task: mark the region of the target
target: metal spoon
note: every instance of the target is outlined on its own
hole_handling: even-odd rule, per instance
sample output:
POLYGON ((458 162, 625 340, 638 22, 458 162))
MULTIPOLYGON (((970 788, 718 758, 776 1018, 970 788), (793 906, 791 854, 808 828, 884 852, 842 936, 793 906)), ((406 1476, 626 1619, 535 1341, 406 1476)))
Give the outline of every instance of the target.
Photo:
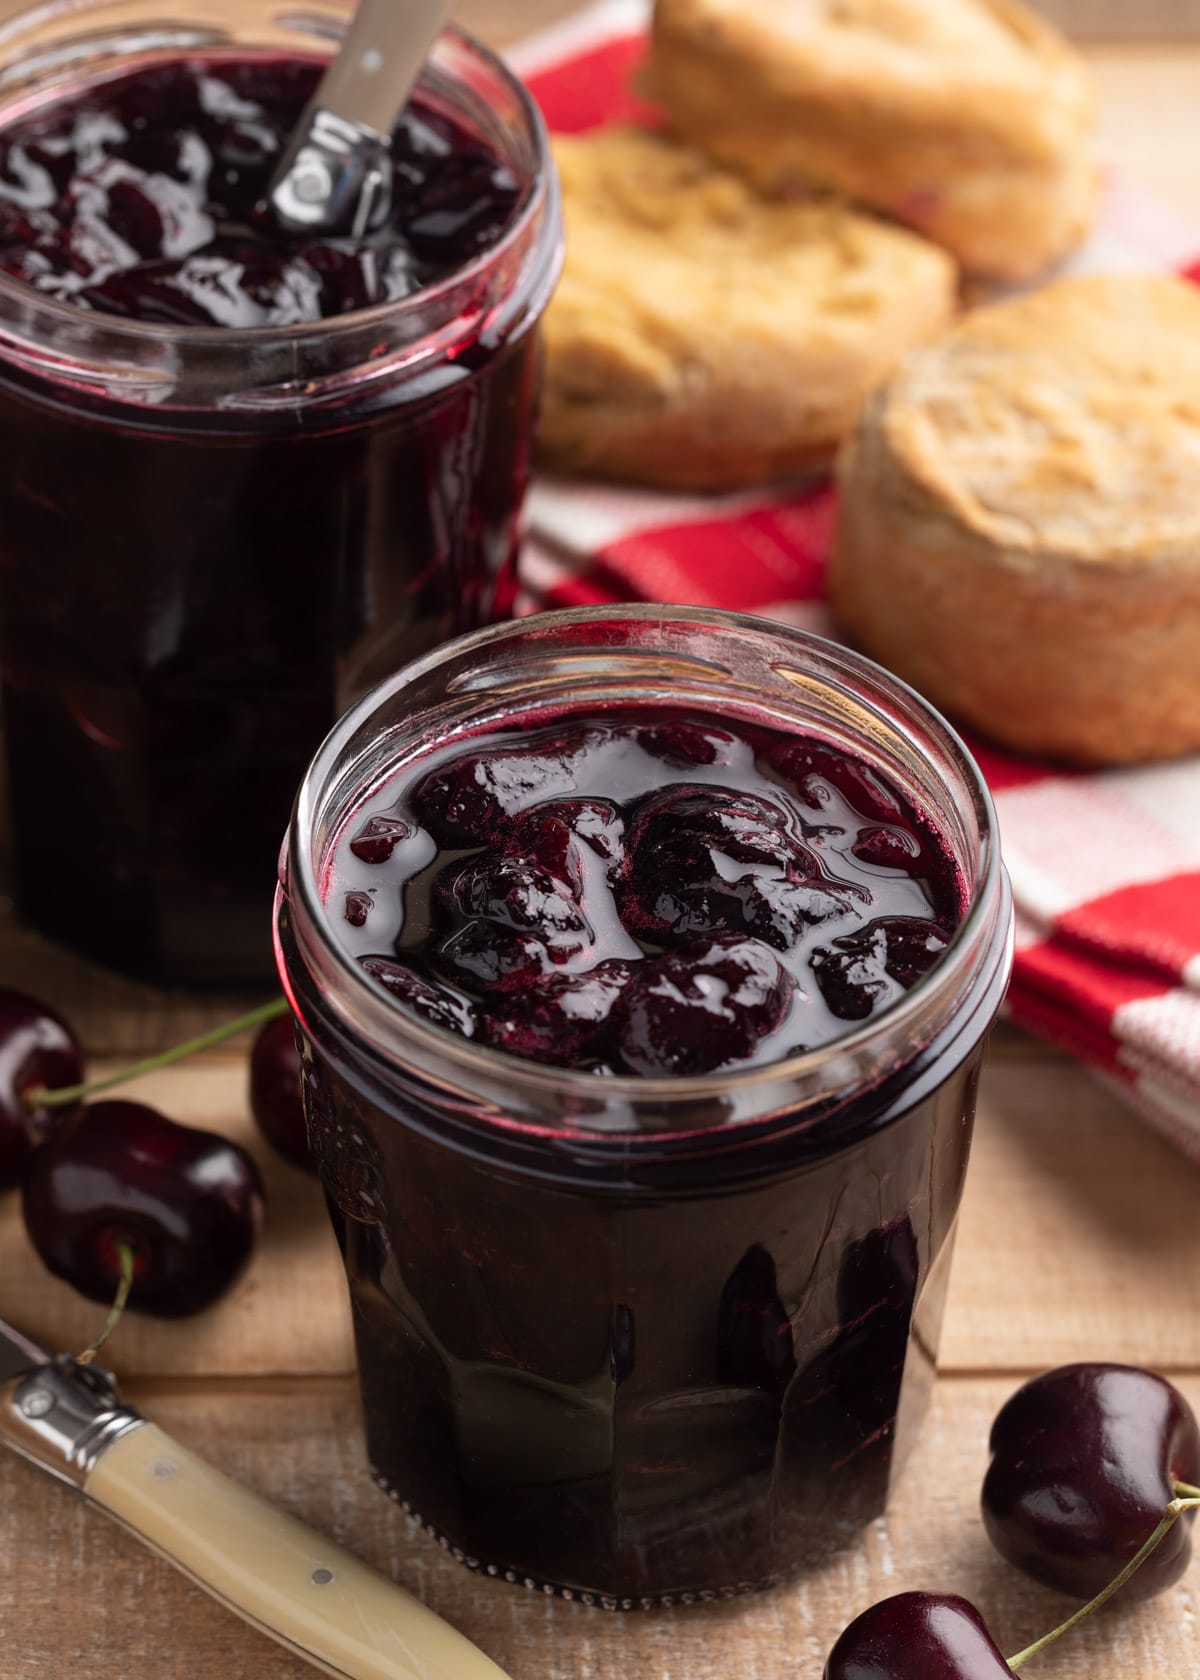
POLYGON ((289 232, 344 233, 357 238, 386 219, 390 211, 392 187, 391 137, 432 46, 451 9, 452 0, 361 0, 338 54, 330 65, 282 157, 267 194, 267 204, 277 224, 289 232))

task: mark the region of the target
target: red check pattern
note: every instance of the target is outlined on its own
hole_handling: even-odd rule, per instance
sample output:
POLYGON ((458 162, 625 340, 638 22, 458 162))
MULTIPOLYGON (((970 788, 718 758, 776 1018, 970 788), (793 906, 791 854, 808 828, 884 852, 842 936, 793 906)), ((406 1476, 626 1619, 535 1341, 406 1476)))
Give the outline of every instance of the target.
MULTIPOLYGON (((997 803, 1005 854, 1018 907, 1018 950, 1007 1010, 1017 1023, 1086 1061, 1122 1089, 1137 1110, 1200 1160, 1200 760, 1104 774, 1069 773, 972 741, 997 803)), ((828 481, 810 481, 749 494, 703 499, 547 480, 534 488, 523 568, 527 609, 634 600, 716 606, 759 613, 826 634, 837 634, 823 601, 823 578, 837 507, 828 481)), ((579 132, 618 120, 653 117, 637 94, 637 71, 645 52, 646 0, 604 0, 512 54, 556 132, 579 132)), ((1073 270, 1180 272, 1200 283, 1200 235, 1112 176, 1098 229, 1073 270)))

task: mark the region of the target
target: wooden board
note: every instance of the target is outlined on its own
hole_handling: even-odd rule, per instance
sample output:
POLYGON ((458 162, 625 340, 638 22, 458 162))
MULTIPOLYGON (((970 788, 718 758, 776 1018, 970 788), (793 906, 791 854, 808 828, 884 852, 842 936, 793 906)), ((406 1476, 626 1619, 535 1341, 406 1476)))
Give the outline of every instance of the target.
MULTIPOLYGON (((880 1596, 913 1588, 963 1592, 981 1607, 1003 1650, 1014 1653, 1065 1618, 1070 1602, 1027 1582, 995 1557, 983 1533, 977 1507, 990 1419, 1012 1385, 1009 1378, 942 1380, 932 1416, 886 1519, 873 1526, 861 1545, 790 1589, 705 1609, 613 1615, 479 1578, 452 1561, 374 1490, 366 1491, 352 1384, 346 1380, 281 1389, 242 1384, 180 1391, 149 1388, 138 1397, 164 1427, 219 1466, 389 1572, 482 1646, 516 1680, 819 1680, 825 1655, 845 1622, 880 1596)), ((0 1551, 8 1560, 0 1674, 18 1680, 309 1680, 312 1670, 248 1630, 67 1490, 48 1487, 35 1471, 13 1460, 0 1464, 0 1551)), ((1200 1581, 1196 1574, 1157 1602, 1097 1619, 1040 1661, 1040 1680, 1193 1680, 1200 1672, 1195 1626, 1200 1607, 1200 1581)), ((1200 1378, 1184 1383, 1192 1402, 1200 1406, 1200 1378)))

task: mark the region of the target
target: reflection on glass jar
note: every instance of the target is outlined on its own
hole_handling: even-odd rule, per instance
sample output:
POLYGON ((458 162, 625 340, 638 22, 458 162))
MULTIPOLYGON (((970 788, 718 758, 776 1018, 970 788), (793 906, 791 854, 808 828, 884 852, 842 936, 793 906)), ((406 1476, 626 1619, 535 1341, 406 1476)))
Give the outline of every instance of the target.
POLYGON ((748 619, 691 609, 619 608, 546 616, 460 641, 403 672, 345 718, 314 760, 297 805, 278 901, 277 948, 316 1091, 309 1120, 351 1291, 370 1459, 379 1484, 473 1568, 611 1606, 704 1601, 773 1583, 845 1544, 882 1509, 929 1388, 985 1036, 1008 978, 1012 917, 986 790, 956 737, 916 697, 865 661, 813 638, 748 619), (728 1072, 643 1078, 527 1062, 451 1033, 398 1006, 353 957, 329 863, 345 834, 360 840, 363 794, 391 795, 390 771, 466 735, 485 757, 488 732, 612 713, 657 727, 665 711, 819 738, 886 777, 943 837, 960 867, 967 903, 943 957, 908 990, 822 1047, 728 1072), (348 1140, 353 1159, 370 1166, 371 1199, 346 1193, 348 1140))
MULTIPOLYGON (((271 275, 252 288, 254 250, 221 234, 220 295, 237 325, 214 326, 156 261, 84 287, 78 220, 61 236, 9 219, 40 155, 34 144, 5 151, 0 183, 0 421, 7 469, 0 490, 0 667, 21 912, 36 926, 81 951, 150 979, 197 982, 261 977, 270 972, 268 886, 297 782, 315 746, 344 708, 397 667, 459 631, 509 616, 513 605, 516 523, 527 480, 538 383, 537 322, 558 271, 560 233, 557 197, 540 120, 522 90, 495 58, 463 35, 446 34, 421 85, 421 107, 455 142, 494 154, 512 204, 491 242, 409 276, 370 306, 324 319, 291 319, 271 275)), ((335 0, 287 19, 265 0, 219 0, 165 25, 153 0, 62 2, 4 24, 0 144, 14 124, 72 124, 62 104, 109 102, 103 121, 130 129, 113 154, 147 142, 126 108, 149 77, 176 74, 183 54, 214 83, 248 73, 285 82, 297 109, 351 8, 335 0)), ((129 187, 97 186, 94 170, 85 183, 107 206, 88 237, 143 239, 153 204, 129 187)), ((171 139, 185 161, 198 134, 185 124, 171 139)), ((323 273, 320 251, 288 273, 323 273)), ((150 192, 178 182, 168 170, 150 176, 150 192)))

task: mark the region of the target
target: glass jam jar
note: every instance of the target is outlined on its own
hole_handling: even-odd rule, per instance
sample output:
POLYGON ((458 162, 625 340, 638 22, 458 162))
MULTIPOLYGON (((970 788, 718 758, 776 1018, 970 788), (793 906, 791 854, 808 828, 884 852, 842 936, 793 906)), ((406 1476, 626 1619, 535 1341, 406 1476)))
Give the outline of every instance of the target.
POLYGON ((370 1461, 378 1484, 473 1569, 614 1608, 710 1600, 776 1582, 844 1544, 881 1511, 930 1387, 986 1033, 1003 997, 1012 958, 1011 904, 987 790, 959 739, 913 692, 849 650, 764 621, 699 609, 639 606, 553 613, 464 638, 409 667, 366 698, 329 736, 304 779, 284 857, 277 906, 277 957, 301 1037, 308 1125, 350 1284, 370 1461), (355 813, 402 774, 469 742, 482 760, 493 731, 528 732, 607 714, 656 722, 665 713, 816 739, 886 778, 943 839, 960 872, 960 921, 939 961, 906 993, 832 1042, 771 1064, 690 1077, 629 1077, 537 1064, 465 1039, 401 1008, 369 977, 334 922, 333 858, 341 837, 368 832, 355 813))
MULTIPOLYGON (((6 465, 0 489, 0 669, 20 908, 28 922, 83 953, 157 982, 233 982, 271 973, 268 888, 295 788, 314 749, 342 711, 390 671, 456 633, 508 616, 513 602, 516 524, 526 484, 538 386, 537 322, 557 278, 562 233, 556 184, 538 111, 498 59, 463 33, 442 36, 417 92, 424 106, 490 150, 516 181, 515 207, 493 244, 437 282, 396 301, 291 326, 184 326, 83 310, 0 271, 0 427, 6 465)), ((164 12, 155 0, 57 0, 0 23, 0 133, 61 103, 187 58, 217 65, 317 66, 331 55, 352 5, 333 0, 289 12, 268 0, 213 0, 164 12)))

